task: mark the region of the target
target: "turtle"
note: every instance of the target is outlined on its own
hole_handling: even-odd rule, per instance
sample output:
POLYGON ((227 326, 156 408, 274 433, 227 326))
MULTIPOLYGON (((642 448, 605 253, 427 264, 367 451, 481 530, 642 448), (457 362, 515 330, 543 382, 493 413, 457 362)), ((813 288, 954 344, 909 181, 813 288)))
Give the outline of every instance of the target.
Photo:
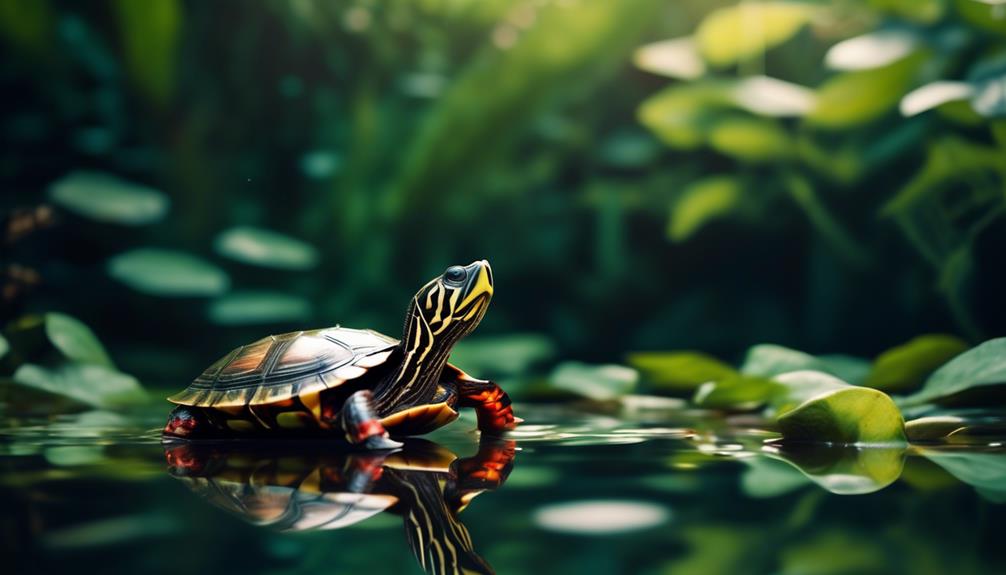
POLYGON ((514 416, 509 396, 493 381, 474 378, 447 361, 454 344, 474 330, 484 316, 493 293, 493 275, 488 261, 478 260, 466 266, 454 265, 424 285, 409 302, 401 341, 372 330, 337 326, 270 336, 235 349, 211 365, 183 391, 167 399, 176 404, 162 433, 167 440, 252 436, 341 435, 348 443, 368 449, 395 449, 402 444, 391 437, 424 434, 457 419, 459 406, 475 408, 480 432, 495 436, 512 429, 522 421, 514 416))
POLYGON ((410 551, 427 573, 490 574, 493 568, 476 552, 468 530, 458 516, 477 495, 500 488, 512 472, 517 444, 512 440, 482 436, 476 456, 461 458, 440 444, 420 439, 407 439, 402 449, 391 451, 339 452, 314 443, 254 445, 237 442, 181 442, 164 445, 169 473, 202 499, 252 525, 280 532, 328 531, 353 526, 383 512, 401 516, 410 551))

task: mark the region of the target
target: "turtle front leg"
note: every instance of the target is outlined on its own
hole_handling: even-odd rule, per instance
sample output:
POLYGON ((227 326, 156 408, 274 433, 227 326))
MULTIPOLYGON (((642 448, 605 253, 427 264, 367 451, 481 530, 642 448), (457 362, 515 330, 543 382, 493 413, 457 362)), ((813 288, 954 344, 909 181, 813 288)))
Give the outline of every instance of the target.
POLYGON ((336 423, 343 429, 346 438, 350 443, 372 449, 394 449, 402 447, 402 443, 390 439, 389 434, 380 421, 373 404, 373 393, 369 390, 361 390, 352 394, 345 402, 338 414, 336 423))
POLYGON ((454 385, 458 395, 458 406, 463 407, 471 407, 476 410, 479 430, 485 434, 498 435, 505 431, 514 429, 523 420, 514 416, 509 396, 495 382, 473 378, 459 369, 448 366, 452 368, 444 371, 445 379, 454 385))

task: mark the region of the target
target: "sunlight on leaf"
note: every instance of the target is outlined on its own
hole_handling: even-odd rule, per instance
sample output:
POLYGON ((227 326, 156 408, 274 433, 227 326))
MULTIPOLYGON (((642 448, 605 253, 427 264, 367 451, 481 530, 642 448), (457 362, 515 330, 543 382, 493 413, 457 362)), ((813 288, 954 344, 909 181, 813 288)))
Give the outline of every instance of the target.
POLYGON ((697 28, 695 36, 700 53, 713 65, 725 66, 760 55, 766 50, 790 39, 815 15, 816 7, 810 5, 784 2, 766 2, 762 3, 742 3, 738 5, 719 9, 708 15, 697 28))
POLYGON ((916 47, 917 39, 915 35, 903 29, 887 29, 873 32, 845 40, 831 47, 825 57, 825 63, 829 68, 842 71, 850 71, 871 69, 886 66, 909 55, 916 47))
POLYGON ((742 194, 741 183, 737 178, 730 176, 713 176, 691 184, 684 190, 673 208, 668 228, 668 236, 677 243, 686 240, 709 222, 729 214, 737 207, 742 194))
POLYGON ((959 394, 970 391, 976 391, 1006 384, 1006 337, 987 341, 978 346, 955 357, 937 370, 928 379, 921 391, 904 399, 907 405, 914 405, 947 399, 959 394))
POLYGON ((699 55, 693 38, 689 36, 648 44, 637 49, 634 54, 633 59, 636 66, 644 71, 677 79, 683 79, 688 80, 697 78, 705 73, 705 64, 699 55))
POLYGON ((645 380, 659 390, 682 392, 691 392, 705 382, 718 380, 737 374, 732 367, 711 356, 696 352, 634 352, 627 356, 628 363, 640 371, 645 380))
POLYGON ((936 81, 920 87, 910 92, 903 97, 899 105, 900 113, 906 117, 911 117, 950 102, 970 99, 974 93, 974 88, 970 83, 955 81, 936 81))
POLYGON ((539 508, 532 515, 533 522, 540 528, 545 530, 571 534, 604 536, 653 528, 668 522, 672 518, 669 509, 655 503, 632 501, 610 500, 585 500, 572 502, 550 504, 539 508))
POLYGON ((928 375, 955 356, 968 349, 968 345, 957 337, 939 334, 931 334, 917 337, 902 345, 889 349, 877 357, 869 376, 865 381, 864 385, 887 391, 905 391, 919 386, 928 375))
POLYGON ((273 231, 246 226, 230 228, 218 235, 213 245, 218 254, 246 264, 289 270, 305 270, 313 268, 319 260, 319 253, 315 247, 302 241, 273 231))
POLYGON ((257 291, 241 291, 223 295, 210 303, 208 312, 211 321, 223 325, 248 325, 307 321, 311 316, 311 306, 309 301, 302 297, 281 292, 257 291))
POLYGON ((183 252, 151 248, 138 248, 112 257, 107 264, 107 270, 111 276, 138 291, 152 295, 171 297, 201 297, 219 295, 229 289, 230 279, 224 271, 203 259, 183 252))
POLYGON ((739 107, 755 114, 777 117, 801 116, 812 110, 815 104, 815 91, 800 85, 765 76, 752 76, 741 79, 733 91, 733 100, 739 107))
POLYGON ((161 191, 123 180, 113 175, 99 172, 76 171, 54 182, 49 189, 49 198, 56 204, 79 215, 96 221, 126 225, 142 225, 156 222, 164 218, 169 208, 169 200, 161 191))

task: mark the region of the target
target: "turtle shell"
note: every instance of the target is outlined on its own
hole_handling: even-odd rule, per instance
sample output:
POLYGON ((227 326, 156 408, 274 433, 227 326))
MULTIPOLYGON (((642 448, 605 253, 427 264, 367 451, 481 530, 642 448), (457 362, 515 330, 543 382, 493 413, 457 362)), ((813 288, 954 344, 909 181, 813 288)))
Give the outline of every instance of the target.
POLYGON ((337 387, 364 374, 387 361, 398 344, 398 340, 374 331, 335 327, 326 329, 294 332, 267 337, 234 350, 213 364, 184 390, 167 399, 175 404, 200 407, 226 408, 272 404, 337 387))

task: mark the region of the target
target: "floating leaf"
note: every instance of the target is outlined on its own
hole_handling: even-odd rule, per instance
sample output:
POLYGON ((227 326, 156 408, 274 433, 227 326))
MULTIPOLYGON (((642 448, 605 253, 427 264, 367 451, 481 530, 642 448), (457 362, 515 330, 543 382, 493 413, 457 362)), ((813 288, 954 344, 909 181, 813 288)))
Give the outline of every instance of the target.
POLYGON ((102 365, 75 363, 65 363, 55 367, 47 367, 35 364, 24 364, 17 369, 13 376, 13 382, 19 385, 72 399, 82 404, 103 408, 123 406, 144 401, 146 396, 138 381, 133 377, 102 365))
POLYGON ((905 29, 887 29, 873 32, 845 40, 831 47, 825 57, 825 64, 834 70, 850 71, 871 69, 889 65, 909 55, 917 47, 917 37, 905 29))
POLYGON ((920 87, 906 94, 899 103, 899 110, 904 117, 911 117, 950 102, 970 99, 974 93, 974 88, 970 83, 954 81, 936 81, 920 87))
POLYGON ((309 301, 302 297, 279 292, 257 291, 244 291, 226 294, 212 301, 209 306, 209 318, 215 323, 225 325, 238 325, 261 324, 305 321, 311 317, 311 306, 309 301))
POLYGON ((850 387, 846 382, 831 375, 820 371, 805 369, 805 370, 789 372, 774 377, 774 381, 779 385, 779 391, 773 394, 771 398, 772 413, 777 417, 801 405, 809 400, 831 392, 846 389, 850 387))
POLYGON ((562 363, 555 368, 550 377, 551 384, 556 388, 571 392, 577 395, 600 401, 616 399, 633 391, 638 383, 639 376, 635 370, 621 365, 591 365, 570 361, 562 363))
POLYGON ((97 172, 78 171, 72 173, 53 183, 49 190, 49 198, 55 203, 81 216, 98 221, 127 225, 140 225, 152 223, 160 220, 167 214, 169 207, 169 199, 162 193, 152 188, 125 181, 113 175, 97 172))
POLYGON ((733 91, 733 101, 739 107, 755 114, 777 117, 802 116, 812 110, 815 104, 815 94, 813 90, 800 85, 765 76, 752 76, 743 78, 739 81, 733 91))
POLYGON ((786 444, 775 456, 794 467, 812 481, 831 493, 843 495, 857 495, 875 492, 891 484, 901 476, 905 458, 906 447, 855 447, 831 445, 786 444))
POLYGON ((684 190, 673 208, 668 228, 668 235, 675 242, 686 240, 710 221, 731 213, 737 206, 741 198, 742 188, 740 180, 731 176, 713 176, 691 184, 684 190))
MULTIPOLYGON (((834 378, 832 385, 838 385, 837 389, 814 395, 778 418, 778 423, 783 436, 787 441, 828 443, 840 445, 883 444, 898 444, 905 443, 904 421, 899 410, 889 396, 875 389, 849 386, 834 378)), ((796 383, 807 384, 800 387, 807 388, 820 386, 828 375, 816 372, 795 372, 776 379, 793 387, 796 383)))
POLYGON ((634 54, 633 59, 636 66, 645 71, 672 78, 690 80, 702 76, 706 70, 705 64, 699 54, 693 38, 689 36, 648 44, 637 49, 634 54))
POLYGON ((629 364, 640 371, 645 379, 658 389, 685 392, 691 392, 703 383, 715 381, 736 375, 736 371, 730 366, 709 355, 695 352, 635 352, 628 355, 627 359, 629 364))
POLYGON ((115 366, 101 343, 90 328, 75 318, 61 313, 48 313, 44 315, 45 332, 48 340, 69 360, 100 365, 111 368, 115 366))
POLYGON ((775 121, 761 118, 736 116, 723 118, 715 123, 710 130, 708 136, 709 145, 715 150, 739 160, 754 163, 780 160, 790 157, 794 151, 789 134, 775 121))
POLYGON ((871 369, 871 363, 867 360, 857 357, 839 354, 819 355, 817 359, 821 362, 822 371, 833 375, 846 382, 856 385, 862 385, 869 374, 871 369))
POLYGON ((195 256, 181 252, 151 248, 139 248, 118 255, 110 259, 107 264, 108 273, 114 278, 139 291, 153 295, 175 297, 215 296, 227 291, 230 281, 225 272, 207 261, 195 256))
POLYGON ((979 494, 991 501, 997 503, 1006 503, 1006 454, 993 452, 949 452, 932 449, 927 449, 920 452, 926 457, 960 480, 976 488, 979 494))
POLYGON ((905 399, 905 405, 914 405, 944 400, 965 392, 1006 384, 1006 338, 997 338, 986 342, 957 356, 941 367, 930 376, 921 390, 905 399))
POLYGON ((829 79, 818 89, 816 106, 807 117, 810 122, 820 127, 840 129, 857 126, 877 119, 895 107, 910 87, 915 77, 916 72, 925 59, 920 52, 889 65, 874 69, 843 73, 829 79))
POLYGON ((604 536, 641 530, 655 527, 666 523, 670 518, 670 512, 664 507, 655 503, 631 501, 609 500, 586 500, 546 505, 536 510, 532 517, 535 524, 545 530, 583 535, 593 535, 604 536))
POLYGON ((773 344, 761 344, 750 347, 740 370, 742 374, 770 378, 784 373, 801 370, 814 370, 825 371, 823 363, 814 356, 796 350, 773 344))
POLYGON ((735 375, 715 382, 708 382, 701 385, 693 398, 693 403, 700 407, 712 409, 747 410, 755 409, 767 403, 772 396, 779 392, 780 384, 767 379, 735 375))
POLYGON ((234 227, 220 234, 216 239, 214 245, 216 251, 221 255, 248 264, 290 270, 305 270, 314 267, 319 259, 319 254, 313 246, 301 241, 272 231, 251 227, 234 227))
POLYGON ((895 347, 882 353, 875 361, 869 377, 865 380, 864 385, 887 391, 903 391, 917 387, 932 372, 955 356, 968 349, 968 345, 958 338, 948 335, 933 334, 920 336, 900 346, 895 347))
POLYGON ((790 39, 812 19, 816 8, 806 4, 779 2, 760 3, 745 3, 716 10, 707 16, 698 26, 695 37, 700 52, 712 65, 725 66, 760 55, 766 50, 790 39))

